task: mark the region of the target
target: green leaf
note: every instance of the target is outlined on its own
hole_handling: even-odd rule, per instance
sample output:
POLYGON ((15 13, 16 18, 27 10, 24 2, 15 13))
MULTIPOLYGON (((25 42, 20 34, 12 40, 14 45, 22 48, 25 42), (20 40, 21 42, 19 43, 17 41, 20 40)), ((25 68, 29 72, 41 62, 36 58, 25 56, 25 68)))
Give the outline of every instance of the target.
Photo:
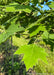
POLYGON ((19 3, 23 3, 27 1, 30 1, 28 0, 14 0, 17 1, 19 3))
POLYGON ((40 30, 41 31, 45 31, 45 29, 46 31, 45 26, 40 25, 37 29, 30 34, 30 38, 31 37, 38 34, 40 30))
POLYGON ((48 39, 49 38, 49 34, 48 31, 44 31, 43 35, 42 33, 42 38, 44 39, 48 39))
POLYGON ((54 40, 54 34, 49 34, 49 32, 45 31, 42 36, 43 39, 49 39, 54 40))
POLYGON ((52 14, 50 13, 51 14, 47 14, 47 15, 42 17, 33 23, 29 25, 28 26, 26 29, 26 30, 32 28, 32 27, 42 24, 40 25, 45 25, 40 23, 40 22, 44 20, 46 18, 52 14))
POLYGON ((37 0, 33 0, 33 2, 35 5, 40 1, 37 0))
POLYGON ((11 5, 6 6, 6 12, 14 12, 23 11, 29 13, 34 9, 30 6, 26 5, 14 4, 14 3, 11 5))
POLYGON ((16 19, 14 19, 11 24, 6 31, 1 34, 0 35, 0 44, 5 41, 7 40, 5 39, 7 39, 11 36, 17 32, 22 31, 24 31, 24 28, 22 27, 18 27, 19 25, 19 23, 15 24, 16 19))
POLYGON ((29 44, 31 45, 25 45, 19 48, 14 54, 24 54, 24 56, 22 60, 23 61, 24 61, 25 66, 26 64, 26 70, 30 69, 28 68, 33 68, 33 66, 37 64, 39 59, 40 59, 44 62, 47 63, 47 58, 46 60, 47 52, 46 54, 45 49, 38 46, 34 44, 29 44))
POLYGON ((27 30, 33 27, 38 25, 39 27, 40 23, 37 24, 37 22, 35 22, 29 25, 28 26, 26 29, 27 30))
POLYGON ((54 34, 49 34, 49 38, 54 40, 54 34))
POLYGON ((53 3, 52 1, 50 5, 47 5, 51 8, 54 8, 54 1, 53 3))
POLYGON ((21 46, 26 45, 28 44, 28 40, 27 40, 22 37, 19 38, 15 36, 13 36, 12 40, 13 38, 13 45, 21 47, 21 46))
POLYGON ((0 33, 0 45, 2 43, 4 35, 5 35, 5 33, 4 31, 1 35, 0 33))
POLYGON ((19 31, 24 31, 24 28, 22 27, 18 27, 19 24, 11 24, 7 30, 6 33, 10 35, 9 36, 14 34, 15 33, 19 31))

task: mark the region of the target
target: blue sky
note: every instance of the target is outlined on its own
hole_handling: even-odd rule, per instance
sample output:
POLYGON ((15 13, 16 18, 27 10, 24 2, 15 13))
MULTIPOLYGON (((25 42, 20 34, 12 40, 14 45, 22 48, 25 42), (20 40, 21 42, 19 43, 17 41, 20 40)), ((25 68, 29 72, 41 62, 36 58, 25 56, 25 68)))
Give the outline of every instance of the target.
MULTIPOLYGON (((45 6, 45 2, 44 2, 42 10, 49 10, 50 9, 46 4, 45 6)), ((52 1, 54 0, 50 0, 48 1, 52 1)))
MULTIPOLYGON (((43 12, 45 10, 50 10, 50 9, 46 4, 45 6, 45 1, 43 5, 42 3, 43 9, 42 7, 43 12)), ((41 9, 38 5, 37 3, 37 7, 39 7, 41 9)), ((54 0, 50 0, 48 1, 52 1, 54 0)), ((40 13, 37 14, 40 15, 40 13)))
MULTIPOLYGON (((45 1, 43 5, 42 3, 43 8, 42 8, 37 5, 39 4, 35 5, 44 11, 45 10, 50 10, 50 9, 46 4, 45 6, 45 1)), ((40 12, 37 14, 40 15, 40 12)), ((52 1, 54 0, 50 0, 48 1, 52 1)), ((31 5, 33 4, 31 3, 30 3, 31 5)))

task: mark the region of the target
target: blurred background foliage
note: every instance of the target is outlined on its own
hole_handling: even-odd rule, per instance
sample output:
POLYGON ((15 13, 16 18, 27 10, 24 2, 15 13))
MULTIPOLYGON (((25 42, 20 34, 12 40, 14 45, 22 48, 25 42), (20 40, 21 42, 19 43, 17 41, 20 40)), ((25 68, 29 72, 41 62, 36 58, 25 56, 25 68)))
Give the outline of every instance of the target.
MULTIPOLYGON (((20 21, 20 25, 24 27, 25 29, 28 25, 29 24, 30 24, 36 21, 42 17, 42 16, 46 16, 44 15, 52 12, 53 14, 52 14, 48 17, 47 17, 42 21, 40 22, 43 24, 45 24, 46 28, 49 32, 50 34, 54 34, 54 10, 53 11, 54 5, 52 1, 51 3, 52 3, 50 6, 49 4, 50 2, 47 1, 49 0, 38 0, 40 1, 36 0, 36 3, 35 0, 30 0, 32 1, 28 0, 0 0, 0 33, 4 32, 6 28, 7 29, 9 25, 10 27, 10 23, 3 25, 3 23, 4 23, 8 20, 15 16, 19 13, 20 13, 18 19, 17 17, 16 24, 19 20, 20 21), (29 14, 24 12, 7 12, 3 11, 5 10, 5 7, 3 6, 8 5, 11 3, 14 3, 12 2, 20 3, 18 4, 30 5, 34 8, 38 10, 34 11, 33 11, 30 13, 29 14), (42 7, 41 3, 42 4, 44 4, 45 1, 47 5, 49 5, 50 9, 51 10, 46 11, 46 10, 44 11, 38 8, 39 7, 35 8, 34 6, 36 6, 36 5, 39 1, 39 5, 41 9, 42 7), (40 13, 42 14, 38 15, 39 11, 40 13), (48 24, 48 28, 47 26, 48 24)), ((29 36, 28 32, 22 33, 24 34, 18 33, 17 32, 16 36, 13 36, 13 51, 14 53, 16 49, 21 46, 29 43, 33 43, 34 42, 35 44, 39 44, 40 46, 45 48, 47 49, 46 51, 49 55, 47 58, 47 59, 49 63, 48 67, 46 64, 45 64, 40 60, 38 65, 34 66, 33 70, 35 70, 37 74, 38 73, 54 73, 54 61, 53 63, 54 59, 54 51, 53 53, 54 45, 54 38, 53 40, 51 39, 49 43, 49 40, 48 40, 44 38, 49 38, 44 36, 43 38, 45 39, 43 41, 41 37, 40 38, 41 32, 42 34, 41 30, 40 33, 39 31, 40 35, 38 33, 38 36, 34 38, 34 37, 30 39, 29 40, 29 36)), ((6 72, 6 75, 15 75, 12 73, 18 74, 18 69, 21 74, 26 75, 25 73, 26 73, 24 64, 22 63, 21 63, 20 59, 21 61, 21 57, 17 56, 12 57, 14 58, 14 63, 13 63, 14 65, 12 69, 12 60, 11 49, 11 45, 10 41, 11 42, 9 38, 8 42, 6 41, 0 45, 0 55, 4 56, 4 61, 3 59, 4 64, 3 62, 2 65, 0 67, 2 67, 2 72, 6 72)))

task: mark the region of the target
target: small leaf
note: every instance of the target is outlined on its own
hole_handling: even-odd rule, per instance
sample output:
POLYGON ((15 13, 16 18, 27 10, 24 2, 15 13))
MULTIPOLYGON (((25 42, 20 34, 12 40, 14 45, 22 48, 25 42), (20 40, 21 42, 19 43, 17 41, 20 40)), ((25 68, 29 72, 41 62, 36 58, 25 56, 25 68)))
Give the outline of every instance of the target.
POLYGON ((43 40, 44 39, 48 39, 49 37, 49 33, 46 31, 45 30, 43 34, 42 35, 43 40))
POLYGON ((31 37, 38 34, 40 30, 41 31, 45 31, 45 29, 46 31, 45 26, 40 25, 37 29, 30 34, 30 38, 31 37))
POLYGON ((45 31, 42 36, 43 39, 50 39, 54 40, 54 34, 50 34, 46 31, 45 31))

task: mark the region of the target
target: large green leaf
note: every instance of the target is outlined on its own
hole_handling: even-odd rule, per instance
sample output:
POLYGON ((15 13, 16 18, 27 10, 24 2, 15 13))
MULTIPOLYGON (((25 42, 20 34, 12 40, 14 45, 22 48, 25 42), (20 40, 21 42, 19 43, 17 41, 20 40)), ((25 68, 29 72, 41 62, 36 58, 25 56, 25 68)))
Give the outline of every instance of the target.
POLYGON ((25 66, 26 64, 26 70, 30 69, 28 68, 33 68, 33 66, 37 64, 39 59, 40 59, 44 62, 47 63, 47 58, 46 60, 47 52, 46 54, 45 49, 38 46, 34 44, 29 44, 31 45, 25 45, 19 48, 15 53, 16 54, 24 54, 24 56, 22 60, 23 61, 24 61, 25 66))
POLYGON ((13 3, 7 6, 6 7, 6 12, 14 12, 23 11, 29 13, 34 9, 30 6, 26 5, 22 5, 15 3, 13 3))
POLYGON ((22 27, 18 27, 19 25, 19 23, 15 24, 15 20, 17 19, 14 19, 11 24, 7 30, 4 30, 6 31, 1 34, 0 35, 0 44, 6 40, 8 38, 17 32, 22 31, 24 31, 24 28, 22 27))

